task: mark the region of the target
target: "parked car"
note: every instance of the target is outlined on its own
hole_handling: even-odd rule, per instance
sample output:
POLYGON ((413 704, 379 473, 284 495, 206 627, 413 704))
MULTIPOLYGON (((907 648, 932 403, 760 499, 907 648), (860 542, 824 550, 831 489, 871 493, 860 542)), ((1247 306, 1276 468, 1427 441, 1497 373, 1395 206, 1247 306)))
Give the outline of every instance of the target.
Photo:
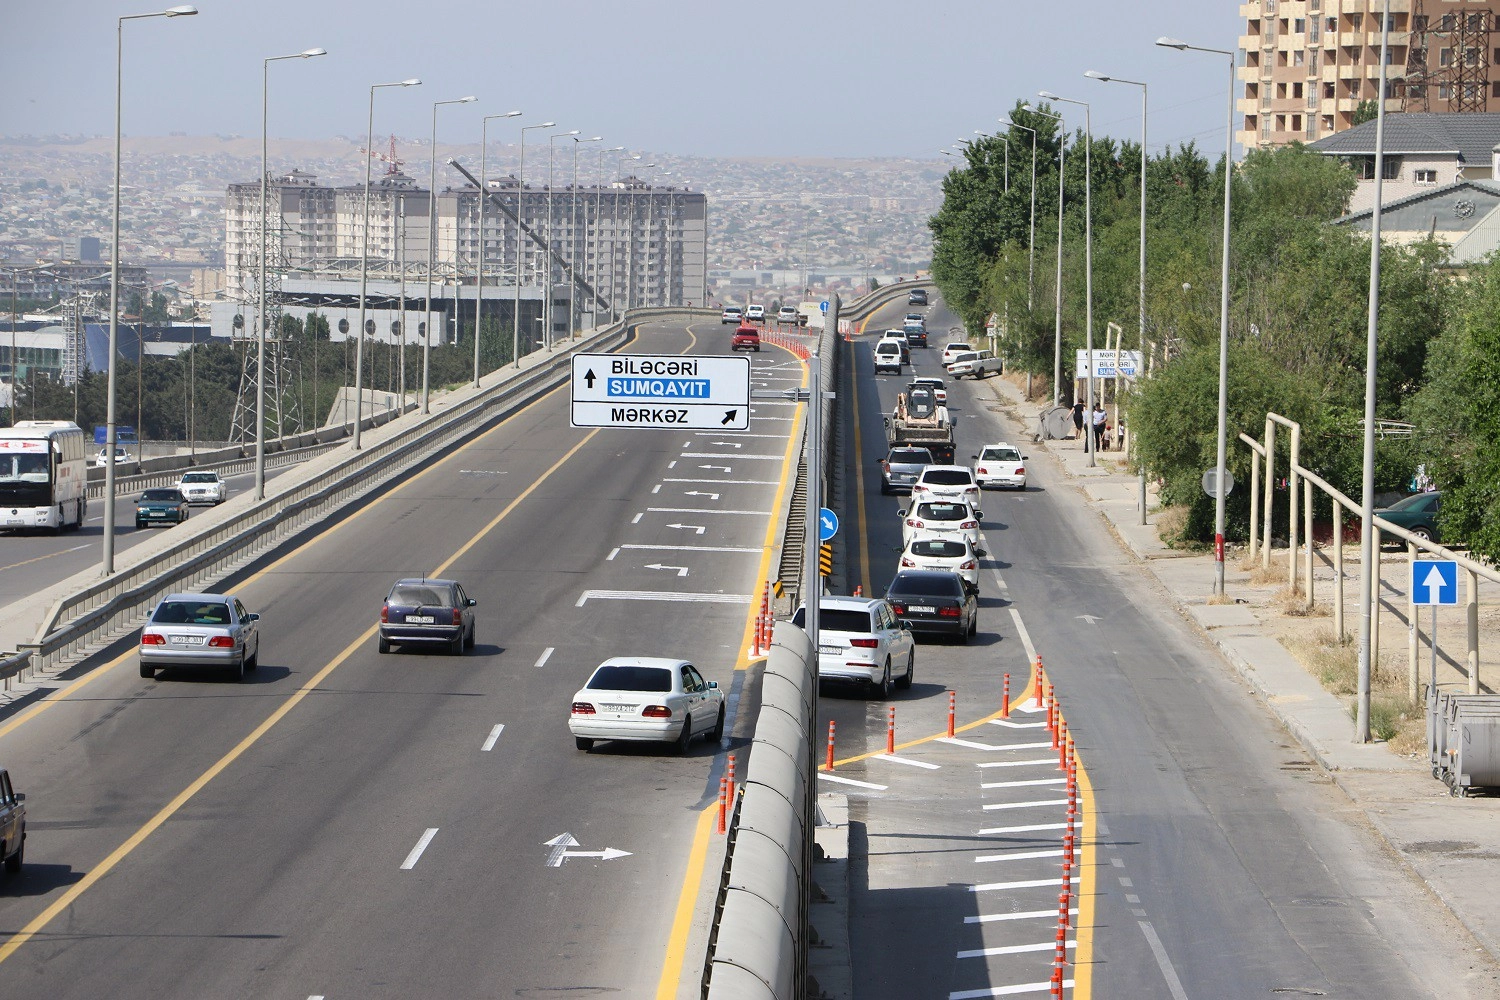
POLYGON ((732 351, 738 351, 742 350, 759 352, 761 348, 760 328, 746 320, 737 327, 732 337, 732 351))
MULTIPOLYGON (((914 678, 915 644, 911 632, 901 624, 890 604, 883 599, 829 595, 820 598, 818 668, 819 680, 852 681, 866 685, 871 693, 888 699, 894 687, 909 688, 914 678)), ((806 607, 800 605, 791 621, 799 627, 805 627, 806 607)))
POLYGON ((179 524, 189 518, 189 507, 187 499, 179 489, 173 487, 149 489, 143 492, 136 502, 135 525, 137 529, 156 524, 179 524))
POLYGON ((952 635, 967 643, 977 632, 978 599, 976 587, 968 586, 957 573, 948 570, 899 570, 887 590, 886 596, 899 620, 914 632, 952 635))
POLYGON ((966 376, 971 377, 977 380, 992 375, 1000 375, 1003 371, 1003 360, 997 357, 988 349, 961 354, 945 366, 949 375, 956 380, 966 376))
POLYGON ((260 639, 259 615, 247 611, 241 601, 232 594, 193 593, 172 593, 162 599, 143 628, 138 648, 141 677, 154 678, 158 669, 180 667, 206 667, 227 669, 232 679, 243 680, 246 671, 257 668, 260 639))
POLYGON ((908 305, 928 305, 928 292, 924 289, 919 288, 911 290, 908 294, 908 305))
POLYGON ((939 362, 945 367, 962 354, 975 352, 975 348, 968 341, 952 341, 945 346, 939 362))
POLYGON ((187 499, 190 504, 201 503, 217 505, 227 500, 228 486, 217 471, 190 471, 182 474, 175 486, 187 499))
POLYGON ((745 309, 744 320, 757 323, 763 323, 765 319, 765 308, 763 304, 749 304, 745 309))
POLYGON ((1000 486, 1021 490, 1026 490, 1027 478, 1024 462, 1027 456, 1022 455, 1016 447, 1004 441, 983 446, 980 452, 974 456, 976 463, 974 470, 976 479, 981 487, 1000 486))
POLYGON ((878 374, 882 372, 890 372, 900 376, 905 360, 902 347, 894 342, 886 340, 876 345, 873 356, 874 366, 874 371, 878 374))
POLYGON ((961 501, 977 508, 980 501, 980 488, 971 469, 958 465, 932 465, 923 469, 912 486, 911 494, 914 504, 924 501, 941 500, 961 501))
POLYGON ((742 307, 736 306, 725 306, 721 313, 721 324, 739 324, 744 318, 744 311, 742 307))
POLYGON ((595 669, 587 683, 573 695, 568 724, 578 750, 590 751, 597 740, 672 742, 679 754, 686 754, 693 737, 703 735, 716 744, 723 738, 726 713, 724 696, 716 681, 706 681, 692 663, 683 660, 655 657, 609 657, 595 669))
POLYGON ((969 584, 977 589, 979 580, 978 560, 984 553, 972 545, 967 538, 947 538, 932 536, 918 536, 912 538, 903 549, 898 565, 902 569, 929 569, 955 572, 969 584))
POLYGON ((458 582, 444 579, 404 578, 396 581, 383 604, 379 619, 378 649, 381 654, 389 653, 393 646, 439 646, 454 655, 461 655, 464 649, 474 647, 476 638, 475 602, 458 582))
POLYGON ((902 519, 902 545, 906 545, 913 537, 923 536, 966 537, 976 548, 980 547, 980 520, 982 512, 961 501, 929 501, 911 505, 910 510, 901 510, 897 513, 902 519))
MULTIPOLYGON (((135 456, 129 452, 126 447, 117 445, 114 450, 114 462, 118 464, 130 464, 136 461, 135 456)), ((110 463, 110 449, 106 446, 99 449, 94 462, 95 466, 100 468, 107 467, 110 463)))
POLYGON ((1440 541, 1437 524, 1441 503, 1442 490, 1411 495, 1387 507, 1374 509, 1375 515, 1409 531, 1421 538, 1433 541, 1440 541))
POLYGON ((903 447, 899 446, 890 448, 886 457, 880 461, 882 469, 882 493, 908 492, 923 468, 933 464, 935 460, 929 449, 918 447, 903 447))

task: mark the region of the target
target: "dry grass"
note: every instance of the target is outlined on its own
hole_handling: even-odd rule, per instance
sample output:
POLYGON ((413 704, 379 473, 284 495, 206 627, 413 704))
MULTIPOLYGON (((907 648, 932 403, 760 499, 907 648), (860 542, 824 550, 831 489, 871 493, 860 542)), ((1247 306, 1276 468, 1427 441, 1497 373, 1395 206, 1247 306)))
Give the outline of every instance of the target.
POLYGON ((1284 616, 1299 618, 1326 617, 1332 616, 1330 605, 1315 603, 1309 606, 1304 595, 1294 592, 1284 587, 1273 598, 1274 602, 1284 616))
POLYGON ((1277 565, 1274 561, 1270 567, 1262 567, 1258 559, 1252 562, 1242 563, 1242 568, 1251 573, 1248 582, 1255 586, 1269 586, 1285 580, 1287 575, 1284 565, 1277 565))
MULTIPOLYGON (((1371 676, 1371 709, 1370 722, 1372 735, 1386 742, 1392 752, 1408 755, 1426 752, 1425 718, 1422 707, 1408 700, 1404 671, 1394 668, 1389 658, 1383 657, 1371 676)), ((1358 649, 1347 634, 1340 643, 1331 628, 1324 627, 1283 638, 1284 644, 1330 693, 1343 698, 1352 698, 1358 692, 1358 649)), ((1352 715, 1354 708, 1352 701, 1349 706, 1352 715)))
POLYGON ((1189 508, 1186 504, 1162 507, 1157 514, 1156 523, 1160 539, 1171 548, 1194 551, 1205 551, 1207 546, 1197 540, 1185 538, 1184 533, 1188 522, 1189 508))
POLYGON ((1231 605, 1237 603, 1236 599, 1226 593, 1216 593, 1211 595, 1206 599, 1205 603, 1209 605, 1231 605))

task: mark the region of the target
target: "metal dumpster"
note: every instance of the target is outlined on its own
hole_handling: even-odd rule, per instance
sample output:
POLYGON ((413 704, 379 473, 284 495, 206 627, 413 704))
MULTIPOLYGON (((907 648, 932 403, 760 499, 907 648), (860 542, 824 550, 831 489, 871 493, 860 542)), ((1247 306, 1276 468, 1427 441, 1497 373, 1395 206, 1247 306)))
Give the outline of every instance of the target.
POLYGON ((1447 759, 1441 775, 1455 795, 1464 795, 1473 787, 1500 787, 1500 695, 1451 694, 1446 701, 1443 756, 1447 759))
POLYGON ((1426 731, 1432 777, 1442 779, 1451 761, 1447 753, 1448 745, 1447 739, 1450 714, 1449 702, 1452 695, 1448 692, 1438 692, 1435 700, 1430 698, 1426 704, 1426 731))

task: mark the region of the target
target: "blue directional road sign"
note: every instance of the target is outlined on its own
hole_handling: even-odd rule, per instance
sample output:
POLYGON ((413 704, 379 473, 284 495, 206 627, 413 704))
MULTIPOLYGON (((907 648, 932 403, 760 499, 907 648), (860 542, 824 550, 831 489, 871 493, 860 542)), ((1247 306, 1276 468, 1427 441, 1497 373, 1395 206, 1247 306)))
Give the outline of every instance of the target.
POLYGON ((829 300, 822 300, 819 305, 820 311, 825 314, 827 313, 830 307, 830 303, 829 300))
POLYGON ((835 513, 827 508, 820 508, 819 515, 819 538, 822 543, 830 540, 838 533, 839 521, 835 513))
POLYGON ((617 427, 730 431, 748 429, 751 366, 749 357, 698 356, 686 355, 660 356, 629 354, 577 354, 572 357, 571 402, 570 420, 573 427, 617 427))
POLYGON ((1417 605, 1456 605, 1458 601, 1457 563, 1452 560, 1416 560, 1412 564, 1411 590, 1412 602, 1417 605))

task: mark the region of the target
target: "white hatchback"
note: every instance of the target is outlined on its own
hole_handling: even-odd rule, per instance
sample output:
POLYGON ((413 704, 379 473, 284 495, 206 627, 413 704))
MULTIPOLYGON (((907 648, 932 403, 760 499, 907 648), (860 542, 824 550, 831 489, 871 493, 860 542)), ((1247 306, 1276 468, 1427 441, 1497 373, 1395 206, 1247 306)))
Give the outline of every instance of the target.
POLYGON ((982 513, 963 501, 928 501, 910 505, 910 509, 897 511, 902 518, 902 545, 907 545, 913 537, 926 536, 965 538, 976 548, 980 547, 980 520, 982 513))
POLYGON ((903 549, 899 562, 900 569, 942 570, 955 572, 969 584, 977 589, 979 578, 978 559, 985 553, 972 545, 967 538, 947 538, 935 536, 918 536, 912 538, 903 549))
POLYGON ((958 465, 930 465, 921 470, 911 489, 913 505, 922 501, 939 500, 962 501, 977 509, 980 502, 980 487, 972 470, 967 467, 958 465))
MULTIPOLYGON (((888 698, 893 687, 910 688, 914 676, 915 643, 911 631, 900 623, 889 603, 885 599, 841 596, 825 596, 820 599, 818 669, 820 679, 861 682, 880 698, 888 698)), ((791 620, 794 625, 805 627, 805 607, 799 607, 791 620)))
POLYGON ((961 354, 975 352, 975 347, 966 341, 961 342, 951 342, 945 346, 941 356, 941 364, 946 367, 961 354))
POLYGON ((706 681, 698 670, 688 661, 656 657, 610 657, 597 667, 584 687, 574 694, 568 724, 578 750, 590 751, 596 740, 671 742, 679 754, 685 754, 693 737, 704 735, 713 743, 722 739, 725 723, 724 694, 715 681, 706 681))
POLYGON ((1000 486, 1022 490, 1026 490, 1027 478, 1024 462, 1025 458, 1014 445, 1002 442, 983 446, 980 453, 976 455, 975 477, 981 487, 1000 486))

